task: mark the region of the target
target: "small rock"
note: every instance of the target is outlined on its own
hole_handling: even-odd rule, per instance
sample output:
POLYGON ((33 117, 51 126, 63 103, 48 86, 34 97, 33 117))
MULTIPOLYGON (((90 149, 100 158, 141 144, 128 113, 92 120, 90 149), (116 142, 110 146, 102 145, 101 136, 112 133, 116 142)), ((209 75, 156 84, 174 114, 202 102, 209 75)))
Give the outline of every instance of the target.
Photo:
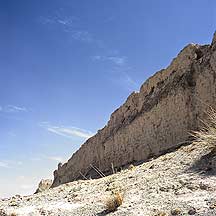
POLYGON ((199 184, 201 190, 208 190, 209 188, 209 186, 202 182, 199 184))
POLYGON ((178 208, 171 210, 171 215, 180 215, 181 214, 181 210, 178 208))
POLYGON ((0 216, 7 216, 6 212, 2 209, 0 209, 0 216))
POLYGON ((52 184, 52 180, 50 179, 42 179, 40 182, 36 191, 35 194, 41 192, 42 192, 49 189, 50 188, 52 184))
POLYGON ((189 215, 193 215, 197 213, 195 212, 197 212, 195 208, 194 207, 192 208, 191 208, 188 212, 189 215))
POLYGON ((154 169, 155 165, 153 164, 148 168, 150 169, 154 169))
POLYGON ((156 216, 166 216, 168 215, 164 212, 160 212, 155 215, 156 216))
POLYGON ((11 200, 9 204, 9 206, 18 206, 18 204, 15 200, 11 200))
POLYGON ((164 187, 160 187, 160 189, 158 190, 165 192, 169 192, 169 188, 164 187))
POLYGON ((191 183, 187 185, 187 188, 193 191, 197 190, 199 187, 199 186, 192 183, 191 183))

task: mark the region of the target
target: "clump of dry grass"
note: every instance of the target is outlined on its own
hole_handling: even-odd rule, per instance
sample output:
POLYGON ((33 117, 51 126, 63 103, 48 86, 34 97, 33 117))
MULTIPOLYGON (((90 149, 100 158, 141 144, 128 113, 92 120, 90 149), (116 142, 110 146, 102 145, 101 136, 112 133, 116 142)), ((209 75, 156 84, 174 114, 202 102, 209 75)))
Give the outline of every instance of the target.
POLYGON ((128 167, 128 170, 135 170, 137 168, 132 164, 131 163, 128 167))
POLYGON ((200 144, 202 145, 210 148, 216 150, 216 109, 215 111, 212 107, 207 113, 207 119, 204 121, 202 121, 203 125, 203 128, 199 131, 194 131, 190 134, 195 138, 194 144, 200 144))
POLYGON ((106 201, 105 203, 106 207, 106 209, 108 212, 112 212, 117 210, 118 207, 122 205, 123 201, 123 196, 120 192, 116 192, 110 196, 106 201))
POLYGON ((160 212, 155 215, 156 216, 166 216, 168 215, 164 212, 160 212))

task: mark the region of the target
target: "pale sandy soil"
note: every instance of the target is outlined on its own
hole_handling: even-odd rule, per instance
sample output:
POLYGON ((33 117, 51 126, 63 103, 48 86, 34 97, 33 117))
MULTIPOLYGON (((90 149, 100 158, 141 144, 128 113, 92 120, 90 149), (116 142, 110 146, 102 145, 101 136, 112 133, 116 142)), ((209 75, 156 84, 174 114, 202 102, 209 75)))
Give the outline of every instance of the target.
POLYGON ((105 215, 116 216, 154 216, 177 215, 216 216, 216 176, 215 171, 211 169, 216 159, 214 155, 208 154, 211 151, 205 147, 190 145, 191 146, 182 147, 178 150, 164 155, 135 167, 131 169, 127 169, 113 175, 108 176, 104 178, 93 180, 82 180, 69 183, 60 186, 35 195, 23 197, 16 196, 12 198, 0 201, 0 216, 15 214, 13 215, 34 216, 39 215, 62 216, 101 216, 105 215), (107 212, 105 204, 107 199, 116 191, 120 191, 123 196, 123 203, 115 212, 107 212))

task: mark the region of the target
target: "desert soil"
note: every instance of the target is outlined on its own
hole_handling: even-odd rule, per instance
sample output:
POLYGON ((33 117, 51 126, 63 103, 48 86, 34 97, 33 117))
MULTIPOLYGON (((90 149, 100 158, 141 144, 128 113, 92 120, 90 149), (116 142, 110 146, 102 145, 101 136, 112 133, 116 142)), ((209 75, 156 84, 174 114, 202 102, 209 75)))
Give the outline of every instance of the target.
POLYGON ((116 216, 162 216, 175 215, 216 216, 216 177, 214 167, 214 162, 215 156, 207 147, 191 144, 191 145, 182 147, 176 151, 166 154, 137 166, 132 166, 115 174, 103 178, 92 180, 81 180, 68 183, 59 186, 37 194, 28 196, 15 196, 11 198, 0 200, 0 216, 14 215, 31 216, 43 215, 58 216, 101 216, 105 215, 116 216), (106 202, 114 193, 120 193, 123 197, 123 203, 113 212, 107 211, 106 202))

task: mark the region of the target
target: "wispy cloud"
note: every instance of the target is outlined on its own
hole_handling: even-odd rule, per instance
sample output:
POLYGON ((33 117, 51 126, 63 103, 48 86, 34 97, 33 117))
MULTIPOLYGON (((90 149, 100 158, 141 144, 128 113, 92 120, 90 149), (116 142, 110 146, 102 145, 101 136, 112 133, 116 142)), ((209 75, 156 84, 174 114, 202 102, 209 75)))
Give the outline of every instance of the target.
POLYGON ((64 160, 62 157, 58 156, 45 156, 46 159, 58 162, 63 162, 64 160))
POLYGON ((137 91, 139 87, 138 83, 133 80, 127 73, 124 73, 123 77, 122 75, 122 82, 125 87, 129 90, 134 91, 136 90, 137 91))
POLYGON ((36 188, 36 185, 34 184, 21 184, 20 187, 21 189, 28 190, 32 190, 36 188))
POLYGON ((3 161, 0 161, 0 167, 3 168, 10 168, 9 164, 3 161))
POLYGON ((16 167, 23 165, 23 162, 22 161, 8 160, 1 160, 0 163, 0 167, 5 168, 16 168, 14 167, 18 168, 16 167))
POLYGON ((110 61, 116 65, 119 66, 124 66, 126 63, 127 58, 124 56, 106 56, 96 55, 91 58, 95 61, 110 61))
POLYGON ((72 38, 76 40, 87 42, 89 43, 94 41, 93 37, 88 31, 82 30, 72 30, 74 31, 70 31, 72 38))
POLYGON ((126 57, 111 56, 111 57, 106 58, 111 61, 117 65, 121 65, 120 66, 125 64, 126 60, 126 57))
POLYGON ((68 17, 60 15, 56 14, 58 15, 49 16, 49 17, 40 16, 38 19, 38 21, 42 24, 46 25, 47 24, 57 24, 62 25, 66 27, 70 27, 75 26, 78 19, 76 17, 72 16, 66 16, 68 17))
POLYGON ((51 17, 41 17, 39 18, 39 22, 45 25, 56 25, 60 26, 62 31, 67 33, 70 34, 72 39, 77 40, 83 42, 90 43, 94 42, 98 44, 99 46, 99 40, 95 39, 90 32, 85 29, 84 30, 78 22, 80 20, 76 17, 72 16, 65 16, 58 14, 51 17))
POLYGON ((65 127, 61 126, 61 127, 54 126, 52 127, 47 128, 47 130, 53 133, 63 136, 68 137, 72 137, 74 136, 84 138, 90 138, 93 134, 91 132, 85 131, 85 130, 73 127, 65 127))
POLYGON ((48 131, 55 134, 65 137, 70 138, 74 137, 78 137, 87 139, 94 135, 95 134, 91 132, 86 130, 75 127, 57 126, 50 125, 50 124, 46 122, 43 122, 39 124, 48 131))
POLYGON ((48 160, 57 162, 61 162, 65 161, 65 158, 61 157, 62 156, 53 155, 49 156, 51 155, 46 155, 42 154, 40 155, 39 155, 35 157, 30 158, 31 161, 35 161, 48 160))
MULTIPOLYGON (((113 82, 117 83, 120 86, 130 91, 137 90, 139 87, 137 83, 129 75, 127 68, 128 68, 128 59, 125 55, 120 55, 118 49, 114 49, 106 46, 105 41, 100 40, 91 33, 93 32, 89 32, 87 28, 83 27, 83 22, 80 22, 79 18, 71 16, 65 16, 64 11, 61 11, 52 17, 46 18, 41 16, 40 20, 42 24, 53 25, 58 25, 62 31, 66 32, 74 40, 91 44, 98 48, 101 48, 100 52, 103 51, 102 54, 98 55, 91 56, 92 61, 105 62, 111 62, 111 71, 117 71, 113 76, 113 82), (119 69, 115 70, 115 67, 119 69)), ((88 133, 73 128, 57 127, 50 127, 46 129, 53 133, 66 137, 77 136, 85 138, 89 137, 88 133)), ((111 21, 115 18, 110 16, 106 21, 111 21)))
POLYGON ((0 112, 13 113, 23 112, 27 112, 28 111, 26 107, 23 107, 15 105, 7 105, 3 106, 0 106, 0 112))
POLYGON ((61 17, 56 19, 56 22, 62 25, 69 27, 74 27, 72 26, 76 25, 77 20, 78 22, 78 18, 73 16, 69 16, 71 17, 61 17))
POLYGON ((33 157, 29 159, 32 161, 41 161, 43 159, 40 157, 33 157))
POLYGON ((118 71, 118 74, 113 78, 111 78, 111 81, 116 85, 120 86, 121 88, 126 90, 130 92, 134 91, 138 91, 139 89, 139 83, 134 80, 128 73, 129 72, 122 72, 118 71))

